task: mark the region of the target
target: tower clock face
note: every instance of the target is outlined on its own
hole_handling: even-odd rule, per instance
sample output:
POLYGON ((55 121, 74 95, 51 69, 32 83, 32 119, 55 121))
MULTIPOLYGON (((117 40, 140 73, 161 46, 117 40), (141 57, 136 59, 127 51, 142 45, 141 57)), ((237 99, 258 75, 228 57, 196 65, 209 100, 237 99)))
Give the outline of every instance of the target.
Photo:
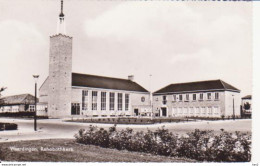
POLYGON ((141 97, 141 101, 144 102, 145 101, 145 97, 141 97))

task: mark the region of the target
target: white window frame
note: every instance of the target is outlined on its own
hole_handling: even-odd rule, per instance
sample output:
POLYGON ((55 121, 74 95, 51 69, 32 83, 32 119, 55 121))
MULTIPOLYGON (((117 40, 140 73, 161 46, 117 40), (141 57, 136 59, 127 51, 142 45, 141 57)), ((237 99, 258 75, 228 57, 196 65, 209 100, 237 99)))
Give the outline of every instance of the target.
POLYGON ((217 92, 215 92, 215 100, 219 100, 219 93, 217 92))
POLYGON ((194 94, 192 96, 193 101, 196 101, 197 100, 197 96, 198 95, 194 94), (195 95, 195 100, 194 98, 195 95))
POLYGON ((82 110, 88 110, 88 90, 83 90, 82 93, 82 110))
POLYGON ((115 93, 114 92, 110 92, 109 95, 109 110, 113 111, 114 109, 115 111, 115 93))
POLYGON ((204 97, 204 94, 202 93, 200 93, 199 98, 199 100, 203 101, 204 97))
POLYGON ((212 94, 211 93, 207 93, 207 100, 212 100, 212 94))
POLYGON ((123 107, 123 94, 122 93, 118 93, 118 110, 121 111, 122 111, 123 107))
POLYGON ((188 94, 186 94, 185 97, 185 101, 189 101, 189 99, 190 95, 188 94))
POLYGON ((179 94, 179 101, 183 101, 183 95, 181 94, 179 94))
POLYGON ((106 110, 106 92, 101 92, 101 110, 106 110))
POLYGON ((92 91, 92 110, 97 110, 97 104, 98 92, 96 91, 92 91))
POLYGON ((130 96, 129 94, 125 94, 125 111, 128 111, 129 110, 130 96))

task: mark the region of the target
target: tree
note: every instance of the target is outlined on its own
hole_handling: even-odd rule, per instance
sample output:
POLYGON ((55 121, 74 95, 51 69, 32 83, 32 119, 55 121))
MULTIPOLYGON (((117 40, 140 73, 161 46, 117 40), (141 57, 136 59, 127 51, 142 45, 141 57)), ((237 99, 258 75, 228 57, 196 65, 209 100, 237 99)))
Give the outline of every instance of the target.
POLYGON ((1 96, 1 92, 2 92, 6 89, 8 88, 6 87, 1 87, 0 90, 0 98, 1 96))
POLYGON ((246 102, 244 105, 244 109, 247 110, 249 110, 251 106, 249 102, 246 102))

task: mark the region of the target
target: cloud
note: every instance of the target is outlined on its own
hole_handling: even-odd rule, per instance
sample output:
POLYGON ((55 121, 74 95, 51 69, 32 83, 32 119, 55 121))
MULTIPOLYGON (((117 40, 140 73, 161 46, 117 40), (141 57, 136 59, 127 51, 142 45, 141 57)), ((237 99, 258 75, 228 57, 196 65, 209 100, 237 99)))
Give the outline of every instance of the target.
POLYGON ((171 62, 174 63, 180 63, 180 62, 184 63, 188 61, 193 61, 202 60, 208 62, 206 63, 210 62, 213 57, 212 58, 212 54, 210 50, 206 49, 202 49, 197 52, 196 52, 189 54, 179 54, 172 56, 171 62))
POLYGON ((42 63, 45 59, 41 56, 44 51, 43 50, 46 44, 46 42, 43 36, 37 29, 34 25, 22 22, 15 20, 7 20, 0 22, 0 37, 1 35, 0 44, 1 56, 0 65, 0 69, 1 77, 0 86, 8 86, 8 93, 15 93, 22 92, 27 93, 31 83, 33 83, 31 76, 33 73, 37 73, 41 72, 42 68, 42 63), (27 89, 27 92, 22 90, 27 89))
MULTIPOLYGON (((252 56, 251 52, 252 38, 251 32, 252 22, 250 19, 250 12, 253 7, 249 4, 238 3, 231 5, 226 4, 202 3, 196 3, 188 2, 176 3, 164 1, 156 2, 124 2, 106 11, 94 18, 90 19, 86 19, 84 29, 87 37, 89 41, 96 41, 92 43, 88 43, 89 50, 91 50, 91 55, 95 54, 95 59, 100 58, 99 62, 102 67, 102 57, 109 57, 111 62, 111 66, 116 68, 115 71, 123 67, 125 72, 130 72, 145 75, 151 73, 158 78, 155 86, 155 90, 168 83, 176 81, 194 81, 210 79, 223 79, 228 82, 240 84, 240 80, 250 80, 251 67, 246 71, 250 75, 234 75, 234 72, 244 72, 241 66, 252 66, 251 60, 252 56)), ((241 83, 241 85, 234 85, 245 87, 251 89, 250 85, 246 85, 241 83)), ((149 85, 147 81, 144 85, 149 85)), ((87 67, 91 68, 91 64, 87 67)), ((94 67, 93 70, 98 71, 94 67)))
POLYGON ((193 28, 188 26, 187 27, 175 26, 183 22, 192 22, 196 19, 200 19, 200 16, 185 5, 181 3, 177 4, 162 2, 127 2, 121 4, 110 10, 100 15, 96 18, 86 20, 85 27, 85 31, 88 36, 93 37, 113 37, 119 40, 123 40, 126 38, 131 38, 141 40, 149 40, 151 39, 156 40, 162 36, 167 35, 166 33, 169 31, 179 31, 184 28, 193 28))

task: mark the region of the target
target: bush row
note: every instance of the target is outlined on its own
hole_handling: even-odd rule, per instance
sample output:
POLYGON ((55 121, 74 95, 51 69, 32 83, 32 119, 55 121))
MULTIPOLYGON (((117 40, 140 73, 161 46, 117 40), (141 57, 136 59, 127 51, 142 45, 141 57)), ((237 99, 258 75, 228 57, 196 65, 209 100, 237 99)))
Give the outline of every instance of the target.
POLYGON ((20 111, 22 112, 6 112, 0 113, 0 116, 7 117, 14 117, 29 116, 34 116, 34 112, 24 111, 20 111))
POLYGON ((159 128, 155 131, 148 130, 145 132, 142 131, 136 132, 129 128, 123 130, 117 131, 116 126, 112 127, 107 130, 100 128, 90 126, 88 130, 82 129, 75 135, 76 141, 79 143, 100 146, 106 148, 114 148, 120 150, 125 150, 149 153, 159 155, 179 157, 184 157, 198 160, 199 161, 233 162, 247 162, 251 160, 251 134, 236 132, 233 134, 223 130, 220 134, 214 134, 213 131, 201 131, 197 129, 193 132, 190 132, 185 135, 181 136, 173 133, 164 128, 159 128))
MULTIPOLYGON (((16 117, 29 118, 33 118, 35 113, 35 112, 22 111, 20 112, 8 112, 0 113, 0 117, 16 117)), ((38 119, 48 119, 48 117, 46 116, 37 116, 38 119)))
POLYGON ((18 125, 13 123, 0 123, 0 130, 17 130, 18 125))
POLYGON ((161 118, 152 119, 144 118, 94 118, 96 119, 92 118, 94 119, 75 119, 69 120, 67 121, 74 122, 92 123, 100 123, 117 124, 147 124, 164 123, 180 122, 187 121, 193 121, 195 120, 184 118, 169 118, 165 119, 161 118))

